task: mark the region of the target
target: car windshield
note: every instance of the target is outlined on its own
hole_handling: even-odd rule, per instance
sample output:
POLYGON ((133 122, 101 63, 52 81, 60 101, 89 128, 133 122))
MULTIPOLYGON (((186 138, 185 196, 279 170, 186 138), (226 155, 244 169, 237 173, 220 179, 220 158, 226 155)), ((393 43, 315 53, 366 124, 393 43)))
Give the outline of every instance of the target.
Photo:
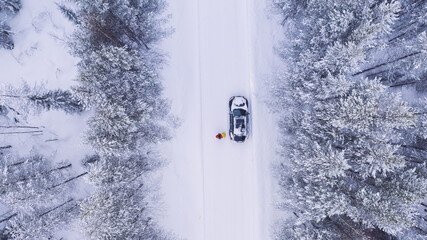
POLYGON ((246 115, 246 111, 242 109, 237 109, 233 110, 233 115, 236 116, 244 116, 246 115))
POLYGON ((238 142, 244 141, 246 137, 244 136, 236 136, 235 135, 234 140, 238 142))

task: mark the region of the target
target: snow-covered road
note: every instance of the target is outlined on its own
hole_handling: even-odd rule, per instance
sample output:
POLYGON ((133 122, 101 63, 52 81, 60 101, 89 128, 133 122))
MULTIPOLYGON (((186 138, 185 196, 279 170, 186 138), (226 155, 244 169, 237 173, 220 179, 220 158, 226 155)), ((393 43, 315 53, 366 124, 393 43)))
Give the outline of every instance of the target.
POLYGON ((175 34, 165 44, 164 48, 169 54, 168 64, 164 74, 166 91, 165 95, 172 100, 172 110, 182 121, 173 140, 164 146, 166 156, 171 162, 164 172, 163 189, 166 206, 163 225, 181 237, 197 240, 235 240, 268 239, 271 221, 272 191, 270 161, 274 154, 275 139, 274 120, 268 112, 258 91, 263 81, 263 75, 271 71, 274 62, 273 45, 274 39, 271 24, 265 15, 265 2, 252 0, 185 0, 170 2, 170 10, 173 14, 172 25, 175 29, 175 34), (235 95, 243 95, 248 97, 251 109, 253 126, 249 140, 243 144, 230 141, 228 134, 228 99, 235 95), (227 139, 217 140, 214 135, 223 131, 227 132, 227 139))
POLYGON ((229 98, 234 95, 248 96, 251 101, 250 80, 250 54, 248 47, 250 39, 248 32, 247 6, 245 0, 233 1, 199 1, 198 16, 199 61, 200 67, 199 72, 201 121, 200 138, 202 150, 201 157, 204 182, 203 186, 204 212, 204 239, 254 239, 258 231, 258 226, 255 222, 258 208, 255 207, 256 195, 254 160, 252 141, 248 141, 243 144, 232 142, 227 138, 219 142, 214 136, 216 132, 227 131, 228 127, 227 107, 229 98))

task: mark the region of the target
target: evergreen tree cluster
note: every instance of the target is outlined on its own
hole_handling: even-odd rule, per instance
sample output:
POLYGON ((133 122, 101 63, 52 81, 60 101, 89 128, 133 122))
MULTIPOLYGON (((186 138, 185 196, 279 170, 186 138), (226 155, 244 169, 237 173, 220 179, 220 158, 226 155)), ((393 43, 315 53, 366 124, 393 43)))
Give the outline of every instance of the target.
POLYGON ((28 83, 24 82, 18 88, 8 85, 1 89, 0 90, 0 105, 14 109, 23 115, 31 115, 38 114, 44 111, 55 110, 60 110, 69 114, 80 113, 84 111, 84 106, 80 99, 77 98, 74 93, 69 90, 56 89, 52 90, 47 90, 43 84, 31 86, 28 83))
MULTIPOLYGON (((84 140, 93 148, 95 154, 82 162, 87 171, 79 174, 72 173, 70 163, 63 162, 56 164, 54 157, 39 154, 35 148, 27 157, 17 153, 12 145, 0 146, 0 201, 6 205, 9 211, 0 218, 0 237, 7 239, 53 239, 59 229, 69 227, 71 223, 78 222, 89 239, 172 239, 171 235, 158 226, 156 218, 157 191, 153 173, 163 165, 163 160, 156 151, 156 144, 170 138, 169 103, 162 96, 162 87, 158 72, 162 63, 162 57, 157 49, 157 42, 169 33, 163 23, 167 20, 162 16, 166 3, 162 0, 104 0, 99 1, 75 0, 57 6, 61 12, 77 26, 70 42, 70 47, 74 55, 79 57, 77 85, 70 90, 47 90, 43 85, 33 86, 24 83, 18 88, 7 86, 0 90, 0 117, 8 120, 6 128, 17 129, 16 133, 42 131, 37 127, 24 125, 28 116, 51 110, 61 110, 70 114, 77 114, 84 111, 92 114, 88 121, 89 129, 84 140), (75 182, 83 176, 87 176, 94 189, 91 195, 83 199, 73 196, 75 182)), ((0 0, 0 11, 13 6, 21 6, 20 1, 0 0)))
POLYGON ((2 211, 6 210, 0 218, 1 239, 52 239, 57 231, 69 227, 71 223, 78 218, 80 207, 78 203, 81 199, 74 196, 76 181, 87 174, 87 172, 77 174, 72 172, 72 164, 67 162, 58 162, 55 154, 43 155, 38 152, 43 143, 50 141, 36 136, 43 136, 44 128, 28 124, 27 118, 40 112, 55 109, 64 111, 68 113, 78 113, 83 111, 83 107, 70 91, 64 90, 46 90, 43 85, 32 87, 25 83, 18 88, 6 86, 0 94, 0 119, 3 139, 2 143, 7 145, 0 146, 0 201, 3 205, 2 211), (32 147, 32 151, 26 154, 20 149, 15 146, 17 140, 11 140, 10 136, 25 135, 31 136, 23 140, 32 147))
POLYGON ((283 22, 289 41, 282 43, 280 55, 288 65, 288 69, 272 83, 271 91, 274 96, 274 108, 281 116, 280 124, 282 149, 282 162, 280 166, 280 184, 284 199, 283 207, 294 212, 296 222, 284 223, 276 235, 278 239, 371 239, 400 238, 423 239, 427 233, 424 208, 427 191, 426 151, 425 118, 426 106, 421 98, 408 104, 390 81, 380 74, 368 75, 371 70, 382 71, 384 75, 393 75, 397 72, 404 72, 404 80, 411 76, 419 80, 425 73, 425 44, 421 43, 425 35, 425 27, 420 30, 419 26, 425 26, 425 1, 381 1, 365 0, 349 1, 309 0, 305 1, 284 1, 277 3, 284 16, 283 22), (404 46, 410 48, 412 55, 400 52, 384 54, 384 49, 395 49, 404 46), (410 5, 421 10, 416 13, 406 12, 410 5), (418 27, 407 27, 405 31, 400 27, 411 22, 418 27), (390 36, 398 37, 390 42, 390 36))
POLYGON ((74 0, 78 8, 74 12, 69 8, 63 8, 77 25, 78 30, 74 34, 71 44, 74 54, 80 58, 78 84, 74 89, 74 93, 86 109, 92 110, 93 114, 88 121, 89 127, 86 137, 87 142, 91 145, 98 155, 97 159, 88 163, 89 178, 95 187, 95 192, 81 203, 82 210, 80 214, 82 228, 90 239, 169 239, 170 235, 160 228, 155 221, 155 194, 150 173, 162 166, 162 161, 154 149, 156 143, 169 139, 169 127, 167 121, 169 110, 168 102, 162 97, 162 88, 158 73, 162 58, 156 49, 156 43, 168 33, 163 27, 164 20, 161 15, 166 3, 162 0, 104 0, 98 1, 74 0))
POLYGON ((51 239, 56 231, 63 228, 78 216, 79 208, 76 200, 71 194, 74 180, 83 175, 73 176, 71 169, 71 163, 63 162, 56 164, 52 164, 52 158, 35 153, 24 157, 19 157, 8 149, 2 149, 0 156, 0 200, 8 206, 11 210, 0 219, 0 223, 7 223, 3 231, 6 239, 51 239))

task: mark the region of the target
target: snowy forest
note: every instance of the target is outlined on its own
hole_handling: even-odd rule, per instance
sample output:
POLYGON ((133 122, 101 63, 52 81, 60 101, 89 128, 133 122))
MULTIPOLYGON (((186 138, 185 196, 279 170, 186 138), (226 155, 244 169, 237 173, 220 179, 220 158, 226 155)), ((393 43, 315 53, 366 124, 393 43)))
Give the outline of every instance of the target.
MULTIPOLYGON (((169 239, 170 235, 158 226, 153 212, 156 196, 155 187, 150 179, 150 172, 156 171, 162 164, 162 159, 156 151, 155 144, 169 138, 169 127, 164 120, 169 116, 168 103, 161 96, 162 87, 157 74, 163 58, 155 48, 155 43, 169 33, 163 26, 165 19, 161 17, 166 2, 160 0, 135 1, 94 1, 78 0, 56 6, 77 28, 67 43, 73 55, 79 58, 77 85, 68 90, 49 90, 41 86, 34 86, 24 83, 19 89, 8 85, 2 89, 0 111, 2 129, 8 130, 1 134, 15 135, 32 133, 34 138, 40 138, 44 130, 37 126, 29 126, 26 122, 27 117, 51 110, 59 110, 71 115, 89 113, 88 129, 83 138, 94 152, 79 160, 82 166, 74 168, 70 162, 54 159, 54 154, 43 153, 43 145, 33 146, 29 155, 22 155, 5 136, 6 145, 0 147, 0 199, 7 207, 8 211, 0 219, 2 230, 1 239, 55 239, 55 233, 77 220, 89 239, 169 239), (91 195, 83 197, 72 194, 76 187, 81 186, 82 176, 93 186, 91 195)), ((19 0, 0 0, 1 48, 14 49, 8 20, 16 15, 22 5, 19 0)))
MULTIPOLYGON (((38 0, 0 0, 0 240, 25 239, 150 239, 151 240, 181 239, 162 218, 168 218, 167 214, 176 211, 182 217, 181 224, 196 224, 203 227, 189 239, 220 239, 208 231, 222 233, 216 218, 227 224, 237 222, 231 227, 235 231, 245 231, 252 239, 266 239, 248 227, 264 224, 271 240, 424 240, 427 236, 427 0, 235 0, 234 5, 227 1, 182 0, 173 11, 183 11, 179 16, 170 16, 168 0, 53 0, 35 17, 28 9, 36 6, 38 0), (248 143, 238 143, 215 139, 215 133, 206 132, 204 125, 214 125, 222 130, 225 126, 212 124, 209 117, 217 115, 214 108, 204 109, 203 106, 213 106, 220 103, 192 105, 189 111, 196 121, 175 115, 170 97, 165 92, 163 72, 166 64, 181 64, 175 68, 199 79, 196 85, 188 80, 184 92, 178 92, 182 76, 167 80, 176 83, 170 91, 193 102, 212 99, 202 94, 216 91, 212 82, 202 81, 206 74, 223 71, 231 76, 246 76, 232 73, 239 65, 232 66, 227 61, 234 52, 219 59, 211 59, 229 39, 219 29, 234 25, 233 33, 244 28, 235 22, 221 25, 229 9, 232 16, 241 16, 236 9, 244 9, 248 29, 263 29, 250 23, 256 22, 259 12, 250 13, 262 1, 269 7, 262 13, 281 22, 263 22, 276 25, 282 35, 273 47, 255 37, 248 43, 270 49, 280 61, 282 67, 269 73, 272 76, 264 80, 252 65, 269 62, 239 60, 245 72, 257 81, 248 83, 248 89, 258 94, 248 93, 252 117, 254 119, 248 143), (174 165, 165 173, 175 173, 180 181, 167 190, 178 192, 172 201, 185 207, 164 213, 160 175, 171 161, 174 165), (192 159, 167 159, 164 147, 176 137, 181 123, 190 125, 181 132, 191 151, 192 159), (175 35, 190 35, 195 39, 178 38, 177 44, 188 58, 170 59, 161 42, 175 35), (214 9, 216 1, 226 6, 223 19, 208 19, 200 10, 214 9), (49 61, 37 59, 31 63, 26 59, 36 56, 41 49, 51 53, 49 61), (174 23, 194 22, 194 28, 175 29, 174 23), (223 158, 210 162, 205 153, 211 150, 223 158), (226 71, 209 65, 217 60, 227 66, 226 71), (278 132, 278 139, 259 134, 262 131, 278 132), (265 126, 267 118, 277 118, 276 126, 265 126), (256 183, 272 177, 272 187, 256 183), (15 70, 24 72, 17 79, 9 79, 15 70), (219 161, 230 162, 230 169, 215 164, 219 161), (272 115, 258 114, 264 105, 272 115), (31 16, 30 22, 20 15, 24 11, 31 16), (199 66, 189 66, 191 56, 199 66), (254 90, 260 81, 267 87, 254 90), (256 169, 262 163, 268 173, 256 169), (187 184, 194 188, 178 188, 175 186, 187 184), (66 52, 53 55, 58 51, 56 44, 66 52), (239 165, 240 156, 245 156, 244 165, 239 165), (28 24, 28 28, 13 29, 17 26, 28 24), (277 195, 271 202, 265 195, 277 195), (262 94, 269 96, 267 99, 256 98, 262 94), (239 152, 254 147, 245 155, 239 152), (190 95, 197 95, 198 101, 193 101, 190 95), (184 6, 194 6, 186 13, 184 6), (39 38, 39 42, 31 42, 31 38, 39 38), (220 170, 218 174, 206 166, 220 170), (54 64, 64 62, 64 68, 54 64), (232 215, 243 212, 243 216, 232 215)), ((241 56, 254 57, 246 41, 228 49, 251 52, 241 56)), ((226 240, 244 239, 248 235, 230 234, 226 240)), ((229 84, 230 79, 217 79, 218 83, 229 84)), ((241 39, 254 35, 239 32, 241 39)), ((227 111, 224 111, 224 120, 228 121, 227 111)), ((175 151, 184 145, 175 145, 175 151)))
POLYGON ((427 235, 427 216, 426 212, 427 174, 427 104, 426 59, 427 53, 426 18, 427 2, 422 0, 380 1, 363 0, 349 1, 307 0, 303 1, 289 1, 276 2, 283 19, 282 25, 287 35, 279 49, 281 58, 287 63, 287 67, 273 83, 274 108, 280 115, 281 142, 280 187, 283 198, 281 207, 293 212, 294 218, 283 223, 276 233, 276 239, 424 239, 427 235))

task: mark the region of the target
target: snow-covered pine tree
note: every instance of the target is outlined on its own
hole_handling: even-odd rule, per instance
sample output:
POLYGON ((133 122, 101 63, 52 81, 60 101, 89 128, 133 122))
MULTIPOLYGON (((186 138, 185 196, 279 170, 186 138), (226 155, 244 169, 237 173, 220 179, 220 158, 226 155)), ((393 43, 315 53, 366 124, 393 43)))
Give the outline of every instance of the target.
POLYGON ((2 158, 1 169, 1 186, 2 198, 4 202, 10 205, 14 205, 14 209, 18 211, 23 211, 45 204, 50 201, 55 200, 60 191, 65 191, 70 189, 65 189, 57 188, 49 189, 49 187, 61 182, 68 177, 71 164, 67 163, 63 163, 58 166, 52 166, 51 160, 43 156, 35 154, 24 158, 17 158, 9 154, 5 154, 2 158))
POLYGON ((31 86, 28 83, 24 82, 21 86, 17 88, 9 85, 3 87, 0 92, 0 104, 14 109, 24 115, 33 114, 37 114, 45 110, 61 110, 69 114, 82 112, 84 108, 83 104, 69 90, 64 90, 60 89, 50 90, 46 89, 43 84, 31 86))
POLYGON ((59 9, 66 18, 75 24, 78 25, 81 23, 77 16, 77 15, 74 10, 67 5, 63 3, 57 3, 57 5, 59 9))
POLYGON ((372 78, 380 78, 387 85, 398 88, 415 85, 418 88, 423 88, 425 92, 426 60, 427 56, 426 51, 427 40, 425 26, 426 22, 425 17, 425 12, 427 5, 426 1, 410 0, 400 0, 402 6, 396 21, 391 26, 388 33, 385 37, 383 47, 384 48, 376 49, 370 54, 369 64, 364 66, 361 70, 354 73, 354 75, 360 75, 372 78))
POLYGON ((417 131, 420 138, 425 139, 427 140, 427 97, 425 98, 424 98, 417 110, 418 110, 417 116, 418 115, 417 131))
POLYGON ((81 58, 79 65, 79 85, 74 88, 75 93, 87 109, 93 110, 93 114, 89 120, 89 130, 86 137, 99 158, 92 163, 88 163, 90 178, 96 188, 92 196, 83 201, 81 215, 82 227, 90 239, 169 239, 169 235, 164 233, 156 224, 150 209, 154 200, 149 198, 155 191, 150 190, 153 183, 149 180, 150 172, 160 166, 154 151, 149 151, 152 145, 169 138, 169 128, 165 121, 169 113, 167 101, 161 97, 162 89, 157 71, 163 58, 151 46, 168 32, 162 27, 164 20, 159 16, 166 3, 162 0, 129 1, 125 0, 103 0, 99 1, 75 0, 77 4, 76 17, 79 21, 78 28, 70 45, 75 55, 81 58))
POLYGON ((354 96, 354 92, 348 95, 346 100, 341 100, 337 111, 332 110, 325 122, 329 122, 335 127, 334 132, 338 133, 336 139, 343 139, 336 144, 337 148, 342 150, 351 168, 347 173, 347 178, 343 179, 341 189, 354 200, 347 203, 355 208, 344 208, 347 210, 345 214, 355 221, 363 222, 367 227, 377 227, 395 236, 398 232, 413 226, 415 208, 425 197, 427 192, 425 179, 414 171, 406 168, 406 163, 403 156, 398 154, 398 146, 392 143, 399 138, 399 131, 406 130, 413 128, 415 121, 415 115, 405 102, 401 101, 398 95, 388 93, 374 86, 379 82, 362 81, 358 84, 367 84, 367 88, 363 90, 364 94, 368 93, 370 97, 354 96), (348 111, 344 109, 349 109, 352 114, 346 115, 347 120, 335 122, 335 117, 343 116, 338 111, 348 111), (399 190, 393 190, 394 186, 399 190))
POLYGON ((149 50, 149 45, 157 41, 169 33, 163 27, 164 20, 160 16, 166 5, 165 0, 147 0, 139 1, 117 0, 103 0, 95 2, 88 0, 74 0, 79 7, 76 13, 80 22, 80 26, 76 33, 76 42, 72 43, 72 47, 79 55, 84 53, 89 50, 99 49, 104 46, 127 47, 140 50, 142 49, 149 50))
POLYGON ((75 200, 70 195, 73 182, 77 178, 72 176, 71 170, 71 164, 64 162, 54 165, 50 158, 34 153, 27 157, 17 157, 9 153, 3 152, 1 156, 0 169, 0 200, 6 204, 13 213, 4 221, 7 222, 6 231, 13 239, 50 239, 56 230, 67 227, 66 223, 77 217, 78 213, 78 206, 75 200))
POLYGON ((75 219, 79 211, 79 207, 75 199, 71 198, 58 204, 46 206, 35 209, 30 212, 19 212, 16 217, 15 217, 10 220, 10 225, 6 229, 11 238, 16 240, 33 239, 39 239, 46 240, 54 238, 56 231, 68 228, 71 221, 75 219))
MULTIPOLYGON (((424 101, 420 101, 414 108, 417 119, 415 127, 407 130, 400 133, 402 137, 393 144, 400 146, 398 153, 405 158, 407 171, 411 170, 413 172, 411 177, 416 176, 419 180, 417 181, 423 182, 425 186, 427 183, 427 147, 427 138, 426 134, 427 126, 427 101, 425 98, 424 101)), ((409 229, 398 234, 399 237, 405 237, 413 239, 423 239, 427 231, 427 223, 424 219, 427 217, 425 209, 425 203, 422 198, 416 210, 417 214, 413 214, 416 223, 409 229)), ((424 201, 426 196, 424 194, 424 201)), ((423 192, 420 189, 419 192, 423 192)), ((417 183, 413 181, 412 183, 417 183)))
MULTIPOLYGON (((286 20, 285 25, 293 38, 282 54, 290 67, 283 78, 278 79, 274 87, 277 111, 286 106, 281 124, 285 140, 283 154, 287 158, 282 165, 281 185, 290 200, 285 201, 298 217, 298 227, 288 223, 290 229, 281 232, 293 237, 308 234, 308 236, 336 236, 336 231, 324 224, 328 219, 339 218, 347 218, 353 224, 366 226, 356 233, 367 237, 366 233, 379 234, 367 229, 384 231, 394 235, 413 226, 416 218, 415 210, 426 194, 425 179, 420 171, 408 167, 405 157, 400 154, 403 145, 397 144, 402 138, 402 132, 412 131, 417 123, 416 112, 401 99, 399 94, 392 93, 377 80, 368 80, 352 77, 353 72, 361 68, 362 64, 367 64, 368 54, 384 45, 381 39, 391 32, 391 27, 401 9, 398 1, 386 1, 382 2, 366 1, 339 2, 333 1, 308 1, 301 12, 286 20), (395 190, 389 185, 390 181, 397 186, 395 190), (287 167, 293 171, 282 170, 287 167), (406 180, 412 177, 409 184, 406 180), (406 176, 405 180, 398 176, 406 176)), ((343 221, 334 221, 335 226, 342 229, 348 224, 343 221)))
POLYGON ((142 152, 127 157, 123 156, 117 157, 113 156, 105 157, 94 163, 90 164, 90 178, 97 188, 95 193, 81 204, 82 209, 81 214, 82 224, 90 239, 169 239, 168 235, 158 226, 153 217, 153 211, 155 207, 153 196, 156 192, 151 189, 152 183, 148 173, 153 170, 157 169, 160 161, 153 157, 153 153, 150 151, 144 154, 142 152))
POLYGON ((274 233, 274 238, 277 239, 300 240, 310 240, 314 239, 323 240, 339 239, 340 240, 371 239, 387 239, 385 234, 381 234, 377 229, 371 231, 367 231, 365 227, 361 224, 355 223, 350 219, 343 217, 334 217, 330 218, 327 218, 319 222, 312 221, 301 224, 294 225, 292 229, 288 228, 282 228, 277 230, 279 231, 274 233))
POLYGON ((387 93, 385 87, 377 81, 364 80, 354 85, 344 97, 327 102, 321 102, 315 106, 315 113, 318 120, 324 123, 322 127, 324 132, 323 135, 328 137, 338 148, 344 149, 348 158, 352 160, 352 165, 354 170, 364 177, 368 176, 375 177, 377 172, 385 173, 399 167, 404 166, 404 160, 400 157, 394 154, 397 150, 398 146, 393 146, 391 141, 399 138, 399 130, 409 129, 414 126, 416 119, 414 112, 406 103, 402 101, 399 94, 387 93))
POLYGON ((387 177, 376 178, 372 185, 366 184, 357 191, 356 197, 358 206, 356 206, 358 210, 355 215, 350 215, 354 220, 357 219, 368 226, 376 226, 386 232, 395 235, 402 231, 414 226, 417 214, 416 207, 425 200, 427 193, 427 182, 422 174, 414 169, 401 168, 385 175, 387 177))
POLYGON ((162 89, 157 76, 153 70, 156 66, 144 62, 145 57, 134 50, 130 50, 125 47, 104 47, 100 51, 94 52, 86 60, 81 63, 80 85, 74 90, 88 107, 95 109, 95 114, 89 121, 90 129, 88 135, 88 139, 95 148, 100 152, 120 150, 125 151, 138 149, 138 146, 149 142, 154 143, 167 138, 167 130, 157 123, 167 116, 168 111, 168 103, 160 97, 162 89))
POLYGON ((309 0, 277 0, 273 3, 283 12, 284 18, 281 24, 284 24, 288 18, 293 18, 298 14, 302 12, 307 7, 309 0))
POLYGON ((68 113, 81 113, 84 109, 83 105, 79 101, 70 91, 66 90, 54 89, 56 90, 48 90, 42 93, 31 94, 27 96, 28 101, 29 101, 41 110, 62 110, 68 113))

